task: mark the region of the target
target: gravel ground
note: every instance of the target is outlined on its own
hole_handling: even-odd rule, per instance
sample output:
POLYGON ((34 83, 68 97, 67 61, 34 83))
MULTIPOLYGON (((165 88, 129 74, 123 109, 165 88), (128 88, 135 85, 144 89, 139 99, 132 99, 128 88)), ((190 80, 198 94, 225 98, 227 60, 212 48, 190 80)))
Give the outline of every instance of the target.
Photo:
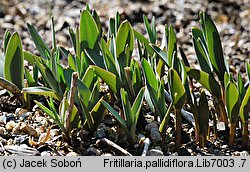
MULTIPOLYGON (((244 62, 250 58, 250 0, 206 0, 202 1, 198 0, 153 0, 144 1, 134 0, 113 0, 112 2, 107 0, 97 0, 93 1, 88 1, 91 8, 96 9, 101 18, 104 29, 108 26, 108 18, 115 15, 118 10, 123 20, 128 19, 134 27, 145 34, 142 17, 143 13, 150 19, 155 15, 159 38, 161 37, 164 24, 172 24, 176 30, 178 42, 178 46, 182 47, 192 65, 196 66, 197 63, 192 45, 192 40, 190 35, 191 27, 198 26, 198 12, 202 10, 207 12, 213 18, 220 33, 226 58, 227 58, 231 66, 230 67, 235 73, 242 72, 244 77, 246 76, 244 66, 244 62)), ((94 137, 90 137, 89 133, 84 130, 78 131, 72 134, 72 141, 71 145, 63 143, 60 131, 53 121, 39 110, 35 108, 31 111, 20 109, 16 109, 19 105, 15 99, 5 94, 1 96, 0 105, 0 155, 8 155, 12 154, 21 155, 67 155, 71 156, 78 155, 123 155, 124 152, 113 150, 106 146, 107 142, 101 138, 106 136, 112 141, 126 148, 126 143, 124 140, 124 134, 119 128, 115 121, 110 117, 104 120, 94 137)), ((68 34, 68 27, 74 27, 78 25, 80 10, 85 7, 86 1, 56 0, 0 0, 0 45, 2 45, 3 36, 6 29, 19 32, 23 41, 24 49, 37 53, 28 33, 26 23, 33 23, 47 44, 51 45, 50 19, 51 15, 55 16, 57 39, 58 43, 66 47, 70 48, 70 44, 68 34)), ((157 128, 157 124, 153 124, 151 116, 147 114, 146 116, 148 123, 145 127, 147 135, 153 142, 147 155, 227 155, 244 156, 249 155, 249 151, 245 151, 238 147, 230 149, 226 143, 219 140, 206 143, 204 150, 197 147, 192 139, 194 133, 193 128, 185 120, 183 123, 183 147, 178 150, 174 149, 174 141, 170 137, 167 146, 163 150, 158 145, 158 132, 153 128, 157 128)), ((141 155, 142 149, 139 144, 129 152, 134 155, 141 155)), ((168 130, 170 136, 173 132, 173 123, 168 130)), ((237 130, 236 137, 236 143, 241 134, 237 130)), ((219 134, 223 135, 223 131, 219 134)))

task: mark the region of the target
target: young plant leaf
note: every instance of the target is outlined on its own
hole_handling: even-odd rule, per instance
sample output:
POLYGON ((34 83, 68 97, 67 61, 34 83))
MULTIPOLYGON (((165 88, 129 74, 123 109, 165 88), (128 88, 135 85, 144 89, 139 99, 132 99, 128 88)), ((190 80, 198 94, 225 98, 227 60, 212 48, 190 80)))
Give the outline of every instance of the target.
POLYGON ((92 15, 96 23, 99 33, 100 37, 102 34, 102 27, 101 23, 100 18, 95 9, 92 10, 92 15))
POLYGON ((70 35, 71 44, 72 44, 75 51, 76 53, 76 35, 73 30, 73 29, 69 27, 69 37, 70 35))
POLYGON ((11 82, 19 87, 19 89, 22 89, 23 88, 24 76, 24 55, 22 47, 21 39, 18 33, 16 31, 9 39, 8 44, 6 50, 4 64, 4 77, 11 82))
POLYGON ((206 35, 203 34, 203 30, 196 27, 194 27, 190 30, 192 30, 192 35, 195 40, 198 40, 199 37, 201 39, 201 43, 204 47, 204 49, 207 53, 206 38, 204 36, 206 35))
MULTIPOLYGON (((132 27, 128 21, 124 21, 119 28, 117 33, 116 40, 116 56, 119 58, 121 54, 124 54, 126 49, 126 46, 128 46, 130 54, 130 56, 126 58, 130 58, 130 57, 132 54, 134 47, 134 33, 132 27)), ((126 62, 124 67, 128 66, 127 62, 130 60, 124 59, 121 60, 126 62)))
POLYGON ((231 73, 227 73, 227 71, 224 75, 224 83, 225 87, 230 81, 233 81, 233 77, 231 73))
POLYGON ((56 51, 55 54, 53 54, 50 60, 51 60, 51 68, 52 74, 55 76, 53 77, 59 79, 58 74, 58 64, 60 63, 59 59, 60 61, 60 49, 58 48, 54 51, 56 51))
POLYGON ((162 136, 164 136, 166 131, 168 122, 169 120, 170 114, 172 110, 173 106, 173 102, 172 101, 168 108, 166 113, 163 118, 159 127, 159 132, 160 132, 162 136))
POLYGON ((135 63, 133 67, 132 76, 132 82, 133 88, 136 94, 137 93, 138 93, 141 88, 143 87, 143 83, 141 69, 139 65, 139 62, 137 61, 135 61, 135 63))
POLYGON ((175 66, 171 64, 173 64, 173 59, 177 58, 177 46, 176 37, 173 26, 171 24, 170 27, 169 31, 168 44, 168 63, 171 67, 175 66))
POLYGON ((246 63, 246 70, 248 78, 249 83, 250 81, 250 64, 248 60, 246 63))
POLYGON ((120 116, 118 112, 113 109, 107 102, 103 100, 102 103, 111 113, 116 119, 121 126, 124 130, 127 135, 128 139, 128 142, 131 144, 133 144, 135 140, 134 133, 131 133, 135 130, 132 129, 132 131, 130 127, 129 129, 128 123, 120 116))
POLYGON ((145 47, 150 56, 153 56, 154 52, 155 51, 151 48, 153 47, 150 47, 150 42, 139 32, 135 30, 133 30, 134 32, 135 37, 141 42, 141 45, 142 43, 145 47))
POLYGON ((28 61, 30 63, 34 66, 36 66, 36 63, 35 59, 41 59, 41 58, 37 56, 26 51, 24 51, 24 60, 28 61))
POLYGON ((91 94, 91 90, 90 92, 89 87, 86 86, 85 83, 80 80, 77 80, 77 89, 79 98, 83 99, 82 100, 82 101, 88 110, 87 106, 88 108, 90 96, 91 94))
POLYGON ((106 43, 102 37, 100 41, 100 46, 102 50, 103 56, 104 61, 106 69, 111 72, 117 75, 118 75, 118 73, 116 67, 116 63, 114 58, 107 46, 106 43))
POLYGON ((134 118, 134 123, 136 123, 138 116, 140 112, 141 107, 143 102, 145 89, 146 88, 142 87, 137 96, 132 106, 132 107, 131 111, 135 119, 134 118))
POLYGON ((8 30, 5 31, 3 46, 3 50, 5 54, 6 52, 7 46, 10 38, 11 36, 11 32, 8 30))
POLYGON ((86 56, 92 63, 93 64, 99 67, 104 68, 105 68, 105 65, 103 60, 103 56, 101 55, 101 51, 98 44, 94 47, 93 51, 92 49, 84 49, 84 52, 86 56))
POLYGON ((49 115, 57 124, 62 130, 63 131, 65 131, 65 129, 60 120, 58 117, 58 114, 56 114, 48 108, 39 102, 35 100, 34 101, 42 111, 49 115))
POLYGON ((157 46, 152 44, 150 44, 150 45, 158 56, 160 57, 168 68, 171 68, 169 67, 173 64, 169 64, 168 57, 167 53, 162 50, 157 46))
MULTIPOLYGON (((154 90, 147 82, 146 85, 148 87, 146 87, 149 93, 149 100, 153 103, 155 107, 152 109, 155 113, 155 116, 159 116, 161 120, 164 118, 164 114, 165 115, 167 110, 165 105, 166 105, 164 89, 164 80, 162 77, 162 80, 158 82, 159 85, 157 90, 154 90)), ((149 103, 147 99, 146 95, 145 93, 145 98, 148 103, 149 103)))
POLYGON ((90 113, 94 121, 94 129, 96 130, 100 122, 104 115, 107 111, 105 111, 106 109, 104 105, 102 103, 103 99, 105 101, 109 101, 110 99, 110 95, 108 94, 109 95, 105 95, 99 100, 98 100, 94 107, 92 109, 90 113))
POLYGON ((41 56, 42 57, 47 60, 48 59, 50 59, 50 50, 41 37, 35 29, 34 26, 28 23, 27 24, 28 30, 32 38, 35 45, 41 56))
POLYGON ((43 60, 44 59, 38 58, 34 58, 36 66, 37 66, 46 84, 52 88, 55 92, 59 93, 60 97, 62 98, 63 93, 60 86, 59 85, 58 81, 57 81, 49 67, 47 66, 43 60))
POLYGON ((230 81, 227 85, 226 88, 226 106, 228 114, 229 119, 231 124, 235 124, 238 118, 240 105, 240 100, 239 93, 237 87, 235 83, 230 81))
POLYGON ((121 82, 118 77, 114 74, 99 67, 95 66, 91 66, 94 70, 95 74, 99 76, 109 87, 114 93, 114 94, 118 94, 118 90, 120 90, 121 86, 121 82))
POLYGON ((88 110, 86 106, 81 98, 79 98, 80 102, 81 109, 83 110, 84 118, 85 120, 86 118, 86 122, 90 131, 92 132, 96 129, 94 127, 95 125, 94 120, 92 116, 88 110))
POLYGON ((121 17, 119 13, 120 12, 116 12, 115 19, 115 28, 117 32, 121 24, 121 17))
POLYGON ((222 94, 221 92, 221 88, 219 84, 212 76, 207 73, 206 72, 195 69, 190 68, 186 66, 185 69, 188 75, 200 83, 209 91, 214 95, 219 98, 221 98, 222 94))
POLYGON ((28 85, 29 86, 34 86, 38 84, 36 82, 27 68, 25 68, 25 78, 27 79, 28 85))
POLYGON ((203 36, 199 34, 202 34, 200 29, 196 28, 192 28, 193 42, 197 58, 200 66, 202 70, 210 74, 212 73, 212 68, 211 63, 208 56, 207 51, 204 46, 202 41, 200 37, 196 38, 198 35, 201 36, 203 36))
POLYGON ((62 126, 65 126, 66 122, 65 124, 67 112, 69 104, 67 99, 66 96, 64 96, 61 102, 59 107, 59 111, 60 119, 62 126))
MULTIPOLYGON (((156 25, 156 21, 154 16, 153 15, 150 26, 151 28, 152 34, 155 40, 157 40, 157 36, 156 25)), ((154 43, 155 43, 155 42, 154 41, 154 43)))
POLYGON ((122 87, 120 91, 122 105, 123 109, 123 112, 125 116, 128 129, 130 129, 132 125, 134 120, 132 115, 131 106, 128 96, 128 94, 122 87))
POLYGON ((245 90, 243 79, 240 73, 238 73, 238 81, 237 79, 238 83, 237 81, 239 95, 240 97, 240 103, 242 101, 246 92, 246 88, 245 90))
POLYGON ((151 85, 152 89, 153 88, 156 92, 158 88, 158 81, 153 70, 153 68, 152 68, 147 60, 143 58, 142 61, 142 66, 145 78, 147 83, 151 85))
MULTIPOLYGON (((202 136, 199 140, 199 142, 204 144, 204 139, 205 141, 206 139, 208 134, 209 124, 209 119, 210 113, 208 103, 208 99, 207 101, 206 95, 204 90, 202 90, 201 93, 198 106, 198 123, 197 123, 199 126, 199 135, 202 136), (203 140, 201 140, 202 138, 203 140)), ((204 145, 201 144, 202 148, 204 145)))
POLYGON ((202 14, 201 12, 202 20, 201 18, 202 23, 205 28, 205 34, 208 50, 210 59, 215 72, 219 78, 222 83, 223 85, 224 83, 222 82, 224 78, 224 73, 228 71, 226 62, 224 56, 221 42, 219 34, 214 23, 210 17, 204 12, 202 14))
POLYGON ((150 42, 154 44, 157 38, 154 36, 156 36, 155 25, 155 21, 153 17, 152 20, 151 25, 150 25, 148 20, 146 16, 144 15, 143 14, 143 19, 146 30, 149 37, 150 42))
POLYGON ((78 71, 77 65, 76 64, 76 60, 74 56, 70 54, 68 56, 68 64, 70 68, 74 71, 78 71))
POLYGON ((100 96, 100 84, 99 80, 97 80, 94 85, 93 88, 92 87, 89 89, 93 89, 92 90, 90 95, 89 100, 88 110, 91 111, 92 109, 96 104, 99 100, 100 96))
POLYGON ((51 23, 52 37, 52 49, 55 51, 57 48, 55 34, 56 34, 55 30, 54 17, 53 15, 51 18, 51 23))
POLYGON ((99 35, 99 31, 96 23, 94 19, 90 13, 86 10, 84 10, 81 14, 79 27, 80 35, 80 43, 81 51, 86 48, 88 48, 93 49, 97 41, 99 35))
POLYGON ((184 104, 186 100, 186 96, 184 86, 183 87, 182 82, 178 74, 175 69, 172 68, 169 70, 168 77, 169 84, 171 96, 174 104, 174 107, 177 109, 181 109, 184 104))
POLYGON ((248 86, 247 90, 241 104, 240 109, 240 117, 243 123, 246 123, 248 120, 248 116, 250 109, 250 86, 248 86))
POLYGON ((116 119, 124 130, 128 132, 126 121, 120 116, 118 112, 114 109, 104 100, 101 101, 101 102, 110 112, 116 119))
POLYGON ((93 68, 90 66, 86 71, 84 75, 81 80, 82 80, 82 81, 87 87, 88 88, 92 88, 93 84, 94 85, 96 77, 96 75, 93 68))
POLYGON ((141 109, 144 97, 144 93, 145 89, 143 86, 139 92, 132 106, 131 112, 132 114, 132 125, 130 129, 130 132, 133 138, 135 138, 135 134, 137 123, 141 109))
POLYGON ((112 35, 116 37, 116 32, 115 23, 115 19, 114 18, 110 18, 109 21, 109 37, 113 36, 112 35))
POLYGON ((38 87, 31 87, 23 88, 22 91, 24 93, 32 94, 37 95, 50 96, 55 99, 60 100, 60 96, 57 93, 50 89, 49 88, 37 86, 38 87))

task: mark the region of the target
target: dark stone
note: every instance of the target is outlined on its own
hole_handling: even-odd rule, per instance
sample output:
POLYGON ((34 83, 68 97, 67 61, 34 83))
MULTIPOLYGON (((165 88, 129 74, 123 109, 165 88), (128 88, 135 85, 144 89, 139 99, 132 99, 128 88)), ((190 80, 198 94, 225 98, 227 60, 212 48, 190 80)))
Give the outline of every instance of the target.
POLYGON ((101 151, 93 147, 89 147, 91 148, 88 148, 86 152, 88 156, 100 156, 101 155, 101 151))
POLYGON ((181 148, 177 150, 177 152, 179 156, 191 156, 191 153, 185 148, 181 148))
POLYGON ((28 135, 23 135, 19 136, 17 135, 14 139, 14 143, 15 145, 28 144, 29 140, 29 139, 28 135))
POLYGON ((4 18, 5 14, 1 11, 0 12, 0 18, 4 18))

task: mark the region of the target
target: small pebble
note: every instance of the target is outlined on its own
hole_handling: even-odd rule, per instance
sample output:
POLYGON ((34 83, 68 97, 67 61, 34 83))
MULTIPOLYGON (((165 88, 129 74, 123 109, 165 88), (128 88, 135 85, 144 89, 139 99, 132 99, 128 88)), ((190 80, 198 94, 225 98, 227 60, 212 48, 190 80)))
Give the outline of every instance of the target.
POLYGON ((6 144, 9 145, 13 145, 13 141, 14 143, 13 139, 8 139, 6 144))
POLYGON ((100 156, 101 155, 101 151, 93 147, 91 147, 86 150, 87 151, 87 155, 90 156, 100 156))
POLYGON ((228 148, 228 145, 222 145, 221 148, 224 149, 228 148))
POLYGON ((141 134, 138 135, 138 140, 141 141, 145 140, 145 135, 141 134))
POLYGON ((175 146, 175 142, 170 142, 169 145, 170 147, 174 147, 175 146))
POLYGON ((98 129, 95 133, 95 136, 97 139, 106 137, 106 133, 105 133, 104 129, 100 128, 102 129, 98 129))
POLYGON ((149 131, 153 128, 157 128, 158 130, 158 125, 154 122, 150 122, 152 123, 147 124, 145 128, 145 130, 149 131))
POLYGON ((179 155, 178 152, 175 152, 170 155, 171 156, 178 156, 179 155))
POLYGON ((13 128, 18 124, 13 121, 11 121, 7 123, 5 127, 7 130, 12 131, 13 129, 13 128))
POLYGON ((240 156, 249 156, 249 153, 246 151, 242 151, 240 154, 240 156))
POLYGON ((148 123, 152 123, 154 120, 154 116, 149 114, 147 114, 143 117, 145 117, 145 119, 148 123))
POLYGON ((35 120, 40 123, 45 120, 46 120, 46 118, 42 116, 37 116, 36 115, 35 120))
POLYGON ((152 149, 148 151, 146 155, 147 156, 164 156, 163 152, 160 150, 156 149, 152 149))
POLYGON ((237 151, 233 153, 233 156, 240 156, 241 154, 241 152, 237 151))
POLYGON ((59 129, 51 129, 50 132, 51 137, 54 137, 59 135, 59 129))
POLYGON ((6 131, 4 127, 0 127, 0 135, 4 135, 5 131, 6 131))
POLYGON ((21 108, 17 108, 15 112, 15 115, 20 117, 21 116, 28 112, 28 110, 26 109, 21 108))
POLYGON ((159 128, 152 128, 150 131, 150 137, 152 141, 153 142, 157 142, 161 140, 161 135, 158 129, 159 128))
POLYGON ((2 112, 2 115, 0 117, 0 123, 5 124, 6 124, 12 120, 16 119, 15 118, 14 114, 12 113, 10 113, 2 112))
POLYGON ((22 132, 26 133, 30 136, 34 136, 37 137, 38 135, 37 131, 34 129, 34 127, 27 124, 23 122, 21 125, 20 130, 22 132))
POLYGON ((108 137, 110 137, 108 138, 114 142, 118 142, 117 141, 119 137, 117 130, 117 128, 115 127, 110 127, 112 128, 107 127, 106 129, 108 137))
POLYGON ((225 156, 225 152, 221 151, 219 151, 218 156, 225 156))
POLYGON ((109 118, 104 119, 103 123, 107 125, 112 125, 116 122, 113 118, 109 117, 109 118))
POLYGON ((41 152, 41 156, 50 156, 52 155, 48 152, 46 151, 42 151, 44 152, 41 152))
POLYGON ((1 115, 3 116, 0 116, 0 123, 6 124, 7 122, 6 116, 5 115, 1 115))
POLYGON ((32 112, 25 112, 27 113, 23 113, 23 114, 19 116, 25 119, 26 118, 32 117, 32 112))
POLYGON ((100 155, 102 156, 113 156, 113 155, 109 153, 105 153, 105 154, 100 155))
POLYGON ((78 153, 74 152, 70 152, 65 156, 80 156, 78 153))
POLYGON ((191 149, 187 149, 189 153, 193 153, 193 150, 191 149))
POLYGON ((28 140, 28 136, 26 135, 21 135, 19 136, 20 135, 14 137, 14 142, 12 142, 16 145, 18 145, 26 143, 28 140))
POLYGON ((40 110, 39 109, 39 108, 37 104, 33 106, 32 111, 35 112, 36 115, 36 111, 40 110))

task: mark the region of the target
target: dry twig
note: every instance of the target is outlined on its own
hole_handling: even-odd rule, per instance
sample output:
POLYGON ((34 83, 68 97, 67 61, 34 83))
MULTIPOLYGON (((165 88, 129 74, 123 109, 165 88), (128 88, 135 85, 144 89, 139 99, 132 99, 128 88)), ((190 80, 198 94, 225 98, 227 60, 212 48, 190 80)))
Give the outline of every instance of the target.
POLYGON ((129 152, 124 149, 110 140, 106 138, 102 138, 98 140, 100 141, 100 142, 105 145, 111 147, 111 149, 112 149, 118 153, 122 155, 128 156, 132 156, 129 152))
POLYGON ((23 95, 21 91, 17 86, 5 79, 1 77, 0 78, 0 87, 1 87, 9 91, 14 95, 18 98, 17 99, 21 102, 21 104, 25 106, 25 103, 23 95))
POLYGON ((66 129, 69 129, 70 127, 70 121, 72 113, 72 111, 74 103, 74 98, 76 90, 76 81, 77 83, 78 76, 77 72, 74 72, 72 75, 71 86, 69 94, 69 106, 67 111, 66 122, 66 129))

